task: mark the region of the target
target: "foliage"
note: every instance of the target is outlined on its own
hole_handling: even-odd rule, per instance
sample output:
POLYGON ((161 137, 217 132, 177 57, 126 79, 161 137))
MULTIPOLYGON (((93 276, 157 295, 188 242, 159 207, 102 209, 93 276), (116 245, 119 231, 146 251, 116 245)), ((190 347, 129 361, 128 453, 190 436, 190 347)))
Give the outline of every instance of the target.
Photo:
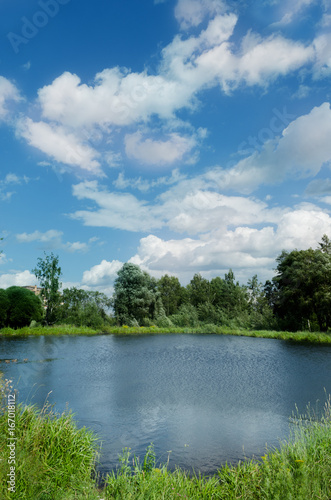
POLYGON ((234 272, 230 269, 223 279, 219 277, 213 278, 210 283, 211 293, 211 303, 223 313, 223 316, 229 319, 233 319, 245 312, 248 308, 248 296, 245 287, 239 285, 235 280, 234 272))
POLYGON ((187 287, 189 301, 194 307, 198 307, 198 306, 207 302, 210 300, 211 290, 209 281, 201 276, 201 274, 195 274, 193 278, 190 282, 187 287))
POLYGON ((197 327, 199 323, 198 313, 196 308, 191 304, 183 304, 175 315, 171 316, 170 318, 172 322, 175 326, 184 327, 197 327))
POLYGON ((42 288, 41 293, 46 305, 45 318, 45 324, 51 324, 55 322, 57 317, 56 314, 61 301, 61 297, 59 291, 62 285, 59 280, 62 273, 61 268, 59 265, 59 258, 52 253, 49 255, 44 254, 44 259, 38 257, 38 263, 36 268, 32 270, 36 277, 39 281, 42 288))
POLYGON ((301 251, 295 250, 289 253, 284 251, 277 259, 277 275, 273 280, 276 286, 275 307, 275 312, 283 321, 287 328, 294 330, 301 329, 310 325, 316 322, 320 331, 327 331, 331 323, 331 254, 325 251, 315 250, 311 249, 301 251))
POLYGON ((169 276, 166 274, 159 279, 157 283, 157 288, 160 293, 160 295, 164 308, 166 316, 169 316, 176 313, 181 304, 185 301, 185 288, 181 286, 181 285, 177 277, 173 276, 169 276))
POLYGON ((107 312, 111 306, 112 302, 106 295, 97 291, 87 291, 73 287, 63 290, 58 317, 61 322, 78 326, 86 326, 94 328, 102 328, 102 326, 109 323, 109 319, 107 312))
POLYGON ((158 296, 156 288, 156 280, 150 277, 148 273, 141 270, 139 266, 131 263, 125 263, 122 268, 117 272, 118 276, 115 281, 114 287, 113 304, 115 316, 119 324, 125 324, 130 325, 136 323, 140 325, 144 323, 144 318, 154 318, 158 296))
POLYGON ((6 290, 0 289, 0 328, 2 328, 7 325, 7 317, 10 303, 9 300, 6 290))
POLYGON ((27 289, 15 286, 6 289, 5 291, 8 301, 7 315, 5 325, 14 328, 21 328, 30 324, 32 320, 41 321, 43 317, 43 309, 41 301, 34 293, 27 289))

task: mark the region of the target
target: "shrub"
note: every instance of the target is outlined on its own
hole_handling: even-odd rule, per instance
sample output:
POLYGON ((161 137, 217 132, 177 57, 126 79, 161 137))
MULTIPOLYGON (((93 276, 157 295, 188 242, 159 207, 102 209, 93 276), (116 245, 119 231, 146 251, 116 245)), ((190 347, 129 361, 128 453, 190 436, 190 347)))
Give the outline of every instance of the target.
POLYGON ((13 286, 5 290, 9 301, 9 306, 7 314, 7 326, 14 328, 21 328, 30 324, 33 319, 38 322, 42 320, 43 314, 43 307, 39 297, 29 290, 17 286, 13 286))

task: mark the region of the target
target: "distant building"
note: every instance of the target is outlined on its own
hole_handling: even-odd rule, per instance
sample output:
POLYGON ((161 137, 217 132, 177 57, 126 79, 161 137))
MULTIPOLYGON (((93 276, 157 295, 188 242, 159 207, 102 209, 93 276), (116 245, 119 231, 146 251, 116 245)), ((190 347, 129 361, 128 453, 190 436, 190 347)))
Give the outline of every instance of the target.
POLYGON ((42 288, 38 287, 36 286, 38 285, 33 285, 35 286, 23 286, 22 288, 32 291, 36 295, 38 295, 36 296, 40 295, 42 288))

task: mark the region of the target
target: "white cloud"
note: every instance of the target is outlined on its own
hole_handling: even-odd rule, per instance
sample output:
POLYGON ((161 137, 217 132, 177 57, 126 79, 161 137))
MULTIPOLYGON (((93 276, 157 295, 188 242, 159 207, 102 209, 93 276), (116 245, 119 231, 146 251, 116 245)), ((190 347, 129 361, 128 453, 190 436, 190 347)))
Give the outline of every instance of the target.
POLYGON ((74 196, 81 200, 85 199, 95 201, 96 209, 80 210, 75 212, 72 217, 83 221, 85 225, 117 228, 122 230, 147 232, 153 229, 166 227, 179 233, 187 233, 193 235, 209 232, 215 228, 225 228, 229 225, 247 224, 255 225, 267 222, 272 224, 276 222, 285 209, 276 208, 270 209, 265 202, 238 196, 226 196, 214 191, 210 182, 209 187, 203 176, 189 180, 184 180, 166 191, 152 203, 147 203, 128 193, 113 193, 100 186, 94 181, 84 182, 74 186, 73 191, 74 196))
MULTIPOLYGON (((239 17, 226 11, 223 2, 218 0, 179 0, 176 9, 176 16, 182 25, 197 26, 207 15, 209 19, 207 27, 194 36, 177 36, 162 50, 159 67, 155 75, 147 71, 135 72, 119 67, 107 68, 97 74, 92 84, 83 83, 78 75, 66 72, 38 91, 38 102, 42 118, 38 121, 25 117, 17 123, 17 133, 33 146, 60 164, 82 169, 95 175, 102 175, 102 160, 112 167, 120 165, 122 158, 117 150, 102 151, 104 145, 111 142, 114 134, 122 128, 133 125, 146 126, 156 117, 168 123, 168 136, 161 138, 156 133, 150 134, 127 130, 124 141, 128 157, 148 165, 170 165, 177 161, 193 162, 197 158, 189 155, 199 143, 199 133, 193 133, 191 137, 178 131, 177 112, 186 108, 195 110, 202 91, 218 86, 227 94, 243 85, 267 87, 269 83, 306 65, 315 62, 315 73, 328 65, 327 50, 328 38, 321 37, 312 44, 307 46, 279 35, 264 37, 250 31, 239 40, 233 40, 232 36, 239 17)), ((14 88, 6 79, 7 90, 2 94, 15 96, 14 88)), ((0 117, 1 113, 1 83, 0 79, 0 117)))
POLYGON ((102 260, 100 264, 93 266, 90 270, 83 272, 82 284, 90 287, 101 286, 103 287, 113 285, 114 282, 117 276, 117 272, 120 270, 123 265, 123 263, 117 260, 114 260, 110 262, 106 260, 102 260))
POLYGON ((331 33, 322 34, 315 39, 314 44, 316 55, 315 69, 314 74, 315 78, 329 77, 331 73, 331 33))
POLYGON ((19 243, 30 243, 35 241, 40 242, 44 244, 45 248, 52 249, 62 249, 71 253, 78 252, 85 252, 89 250, 90 246, 93 242, 97 241, 97 238, 90 238, 89 243, 83 243, 78 241, 74 242, 68 242, 64 243, 62 242, 63 236, 63 232, 56 230, 49 230, 43 233, 37 230, 32 233, 25 233, 17 234, 16 238, 19 243))
POLYGON ((83 182, 73 186, 73 194, 80 200, 87 199, 95 202, 99 208, 95 210, 80 210, 71 215, 72 218, 82 220, 84 224, 90 226, 109 227, 131 231, 148 231, 152 228, 160 228, 163 224, 159 217, 155 214, 150 206, 144 201, 140 201, 134 196, 128 193, 124 193, 108 192, 105 188, 99 187, 96 181, 90 181, 88 182, 83 182))
POLYGON ((29 243, 35 241, 39 241, 45 243, 50 243, 48 242, 56 243, 60 243, 61 239, 62 239, 63 233, 62 231, 52 230, 50 230, 44 233, 41 232, 36 230, 32 233, 29 234, 27 233, 16 234, 16 238, 19 243, 29 243))
POLYGON ((186 178, 186 176, 180 173, 179 169, 175 169, 171 172, 171 176, 166 176, 151 180, 144 179, 140 177, 138 178, 126 178, 123 172, 120 173, 115 181, 113 181, 113 185, 118 189, 121 190, 129 188, 132 189, 136 189, 142 192, 146 192, 156 187, 163 185, 173 185, 186 178))
POLYGON ((4 119, 8 113, 7 103, 10 101, 19 102, 21 99, 19 92, 15 85, 13 84, 7 79, 0 75, 0 119, 4 119))
POLYGON ((8 191, 8 187, 10 186, 17 185, 21 184, 23 182, 28 183, 30 179, 26 176, 20 177, 13 173, 8 173, 3 180, 0 180, 0 200, 3 201, 7 201, 11 199, 11 197, 16 193, 13 191, 8 191))
POLYGON ((314 3, 316 3, 316 0, 288 0, 281 3, 281 11, 283 12, 281 20, 273 24, 274 27, 278 27, 292 23, 304 9, 308 7, 314 3))
POLYGON ((200 72, 212 76, 217 79, 225 92, 236 89, 240 84, 244 83, 249 86, 259 85, 266 86, 281 75, 285 75, 303 66, 314 58, 314 50, 312 46, 306 47, 300 43, 285 39, 281 36, 271 36, 265 39, 254 33, 250 32, 242 39, 241 50, 239 55, 232 52, 228 43, 224 43, 216 46, 200 55, 196 61, 197 66, 200 72))
POLYGON ((180 23, 181 29, 187 29, 193 26, 198 26, 203 20, 207 15, 213 16, 222 12, 226 9, 226 8, 222 0, 178 0, 175 10, 175 16, 178 22, 180 23))
MULTIPOLYGON (((221 14, 211 19, 206 29, 201 31, 199 35, 184 39, 178 36, 163 50, 158 75, 151 75, 146 72, 134 73, 117 67, 106 69, 96 75, 94 85, 83 84, 77 75, 66 72, 38 91, 43 118, 74 129, 85 127, 115 125, 124 126, 136 123, 147 122, 154 114, 165 120, 172 118, 177 110, 192 106, 197 93, 206 87, 220 84, 225 91, 236 88, 241 84, 266 86, 269 80, 299 68, 314 58, 314 48, 277 36, 263 38, 250 32, 243 38, 240 49, 229 41, 237 21, 237 16, 233 14, 221 14)), ((222 5, 218 2, 199 0, 196 4, 202 6, 222 5)), ((212 7, 213 11, 220 10, 212 7)))
POLYGON ((230 268, 234 270, 236 277, 245 282, 254 274, 258 274, 260 279, 269 279, 274 275, 275 259, 283 249, 290 251, 295 248, 299 249, 316 248, 323 234, 331 234, 331 219, 329 215, 315 207, 305 207, 292 210, 282 214, 274 227, 267 225, 260 229, 249 227, 239 226, 232 230, 224 228, 217 230, 211 231, 195 239, 190 238, 165 240, 154 235, 150 235, 141 239, 137 254, 130 261, 136 263, 153 274, 159 276, 167 272, 178 276, 184 282, 189 281, 195 272, 201 272, 211 277, 221 274, 230 268))
POLYGON ((12 286, 25 286, 37 284, 36 278, 30 271, 26 270, 25 271, 21 271, 4 274, 0 274, 0 288, 5 289, 12 286))
POLYGON ((44 122, 33 122, 30 118, 26 118, 18 123, 17 127, 17 131, 19 135, 26 139, 29 144, 37 148, 58 162, 73 166, 78 167, 98 175, 101 174, 100 164, 96 159, 100 154, 88 146, 83 144, 78 137, 73 134, 68 132, 64 127, 55 126, 44 122))
POLYGON ((127 157, 136 159, 142 163, 149 165, 159 165, 170 164, 182 160, 184 156, 192 150, 196 143, 194 138, 183 137, 175 133, 171 134, 169 139, 165 141, 157 140, 153 140, 149 138, 145 139, 139 131, 132 134, 127 134, 125 137, 125 145, 127 157))
MULTIPOLYGON (((83 84, 78 76, 67 72, 55 79, 51 85, 46 86, 39 90, 39 99, 42 109, 42 114, 45 119, 54 120, 64 125, 76 128, 84 126, 105 125, 114 125, 125 126, 136 122, 145 121, 154 113, 164 118, 170 118, 175 109, 185 106, 183 99, 183 91, 176 82, 168 81, 161 76, 149 75, 145 72, 139 73, 131 73, 127 70, 122 71, 118 68, 106 69, 96 75, 94 87, 83 84)), ((187 103, 191 95, 186 96, 187 103)))
POLYGON ((89 248, 87 244, 77 241, 78 242, 69 243, 71 242, 66 243, 63 247, 65 249, 69 252, 71 253, 78 252, 87 252, 89 248))
POLYGON ((331 128, 331 115, 330 104, 326 102, 320 106, 313 108, 310 113, 299 117, 291 122, 283 132, 281 137, 266 141, 261 152, 256 151, 251 155, 241 160, 233 167, 227 170, 223 169, 213 169, 206 173, 205 177, 215 182, 220 189, 233 189, 243 193, 250 193, 263 184, 277 184, 288 178, 301 178, 317 175, 323 166, 331 161, 331 144, 330 140, 331 128))

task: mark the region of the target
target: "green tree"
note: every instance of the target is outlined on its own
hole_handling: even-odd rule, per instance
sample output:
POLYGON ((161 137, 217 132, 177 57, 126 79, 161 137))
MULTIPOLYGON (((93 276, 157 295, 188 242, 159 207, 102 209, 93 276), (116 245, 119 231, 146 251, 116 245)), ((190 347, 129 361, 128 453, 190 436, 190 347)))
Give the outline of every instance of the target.
POLYGON ((6 327, 7 323, 7 318, 9 307, 9 301, 8 296, 6 290, 0 289, 0 328, 6 327))
POLYGON ((324 253, 328 253, 326 254, 331 255, 331 241, 327 235, 325 233, 322 237, 322 241, 319 244, 320 248, 319 249, 324 253))
POLYGON ((43 316, 43 308, 42 303, 39 297, 29 290, 17 286, 13 286, 6 289, 9 305, 7 312, 7 318, 6 323, 9 327, 16 328, 20 328, 29 325, 33 319, 38 322, 42 320, 43 316))
POLYGON ((210 283, 211 291, 211 303, 222 313, 224 320, 238 319, 247 312, 248 306, 248 297, 246 287, 242 286, 237 282, 235 281, 235 277, 231 268, 227 274, 226 272, 224 279, 217 277, 212 279, 210 283))
POLYGON ((254 275, 248 282, 247 286, 248 294, 248 299, 249 321, 251 328, 264 329, 274 329, 276 325, 275 319, 273 314, 273 310, 266 295, 266 289, 258 280, 257 275, 254 275))
POLYGON ((177 277, 173 276, 169 276, 166 274, 160 278, 157 284, 157 288, 160 293, 161 298, 164 308, 166 316, 171 316, 169 315, 175 314, 178 308, 184 301, 184 295, 185 289, 181 285, 177 277))
POLYGON ((192 305, 196 307, 209 301, 211 292, 210 286, 210 282, 204 278, 199 274, 195 274, 193 278, 187 286, 187 291, 189 300, 192 305))
POLYGON ((287 328, 294 330, 309 328, 311 323, 317 322, 320 331, 326 331, 331 325, 331 255, 327 252, 310 249, 306 250, 287 252, 283 251, 281 255, 277 258, 277 275, 273 279, 277 289, 277 293, 275 303, 275 312, 284 322, 287 328))
POLYGON ((46 305, 45 320, 45 324, 51 324, 55 322, 57 318, 56 316, 61 300, 60 289, 62 285, 60 278, 62 274, 61 267, 59 267, 59 258, 52 253, 48 255, 44 252, 44 259, 38 257, 38 263, 36 268, 32 270, 39 282, 41 287, 41 296, 44 300, 46 305))
POLYGON ((156 280, 152 279, 147 272, 141 270, 139 266, 131 263, 125 263, 119 271, 114 285, 113 306, 116 319, 121 324, 129 324, 127 325, 137 324, 142 325, 145 319, 153 319, 156 309, 157 296, 156 289, 156 280))
POLYGON ((99 328, 110 321, 107 312, 111 306, 112 302, 105 294, 95 291, 87 291, 74 287, 63 290, 61 301, 61 305, 59 309, 59 319, 68 324, 73 324, 77 326, 90 326, 94 328, 99 328))
POLYGON ((173 324, 180 327, 194 327, 198 326, 199 322, 198 313, 197 309, 192 304, 188 303, 183 303, 179 308, 176 314, 172 315, 170 318, 173 324))

